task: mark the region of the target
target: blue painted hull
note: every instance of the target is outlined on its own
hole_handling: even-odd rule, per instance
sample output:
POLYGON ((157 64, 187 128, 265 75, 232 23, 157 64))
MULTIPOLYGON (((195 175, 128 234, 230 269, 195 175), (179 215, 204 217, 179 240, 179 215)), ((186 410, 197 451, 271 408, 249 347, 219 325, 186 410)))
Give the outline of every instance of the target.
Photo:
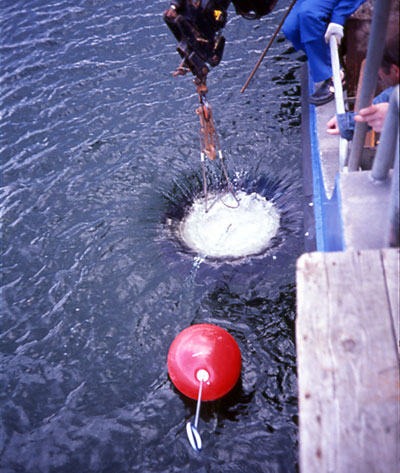
POLYGON ((316 107, 308 103, 308 98, 312 91, 312 82, 308 80, 307 64, 304 64, 302 74, 302 123, 303 141, 303 186, 305 190, 304 195, 305 232, 306 240, 312 235, 313 242, 306 242, 306 251, 312 250, 328 252, 344 250, 342 223, 340 211, 340 197, 336 186, 331 198, 327 197, 324 185, 320 157, 320 146, 316 123, 316 107))

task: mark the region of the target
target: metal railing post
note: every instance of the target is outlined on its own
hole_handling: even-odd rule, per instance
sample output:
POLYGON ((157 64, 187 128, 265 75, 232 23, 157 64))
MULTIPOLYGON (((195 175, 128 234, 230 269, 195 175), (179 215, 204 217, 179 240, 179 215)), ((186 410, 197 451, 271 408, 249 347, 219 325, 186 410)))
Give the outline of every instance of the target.
MULTIPOLYGON (((380 0, 375 1, 371 28, 371 32, 369 38, 364 77, 360 96, 359 109, 364 108, 371 105, 375 91, 378 77, 378 71, 381 65, 385 43, 385 39, 391 4, 391 0, 380 0)), ((364 144, 368 126, 366 122, 357 122, 355 128, 349 161, 349 171, 357 171, 359 168, 364 144)))
POLYGON ((371 172, 371 177, 373 181, 383 182, 387 179, 389 171, 393 166, 397 145, 399 130, 399 84, 394 89, 391 95, 388 109, 386 115, 379 143, 371 172))
POLYGON ((400 109, 399 100, 400 87, 398 84, 391 94, 388 111, 387 111, 379 145, 376 154, 371 172, 371 180, 379 184, 385 181, 388 177, 389 171, 394 165, 390 200, 389 204, 388 221, 385 229, 384 242, 385 247, 399 247, 399 227, 400 223, 399 208, 399 125, 399 113, 400 109))

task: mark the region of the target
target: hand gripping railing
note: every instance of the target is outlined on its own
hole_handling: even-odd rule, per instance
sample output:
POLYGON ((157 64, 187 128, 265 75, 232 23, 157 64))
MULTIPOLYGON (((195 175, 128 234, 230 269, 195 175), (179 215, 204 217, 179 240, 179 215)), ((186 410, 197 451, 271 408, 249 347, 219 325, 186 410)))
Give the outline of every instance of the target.
POLYGON ((371 173, 371 179, 375 182, 379 183, 384 182, 388 178, 390 169, 394 166, 390 205, 389 206, 389 223, 385 235, 385 246, 399 246, 399 143, 399 85, 397 85, 392 92, 381 135, 371 173))

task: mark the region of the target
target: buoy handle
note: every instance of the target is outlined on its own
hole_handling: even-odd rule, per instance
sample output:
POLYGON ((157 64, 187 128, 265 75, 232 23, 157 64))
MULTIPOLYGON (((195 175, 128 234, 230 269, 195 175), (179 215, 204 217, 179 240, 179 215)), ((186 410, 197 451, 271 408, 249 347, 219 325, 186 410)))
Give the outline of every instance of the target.
POLYGON ((204 369, 200 369, 196 374, 196 378, 200 381, 200 385, 199 390, 194 425, 189 422, 187 423, 186 428, 187 433, 189 441, 192 447, 196 451, 200 451, 202 448, 202 442, 201 437, 198 431, 198 424, 200 412, 201 400, 203 385, 204 382, 208 381, 209 377, 209 373, 204 369))

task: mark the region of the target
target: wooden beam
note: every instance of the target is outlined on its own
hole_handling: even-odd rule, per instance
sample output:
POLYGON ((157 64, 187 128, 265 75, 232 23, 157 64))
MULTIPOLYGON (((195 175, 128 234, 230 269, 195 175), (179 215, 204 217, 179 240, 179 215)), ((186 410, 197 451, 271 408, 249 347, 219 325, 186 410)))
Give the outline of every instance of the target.
POLYGON ((305 254, 298 260, 297 279, 297 312, 296 335, 299 385, 300 452, 300 469, 302 473, 398 473, 399 459, 399 435, 398 400, 399 362, 394 330, 392 311, 399 313, 394 294, 397 287, 398 294, 398 266, 392 261, 398 261, 398 249, 367 251, 305 254))

